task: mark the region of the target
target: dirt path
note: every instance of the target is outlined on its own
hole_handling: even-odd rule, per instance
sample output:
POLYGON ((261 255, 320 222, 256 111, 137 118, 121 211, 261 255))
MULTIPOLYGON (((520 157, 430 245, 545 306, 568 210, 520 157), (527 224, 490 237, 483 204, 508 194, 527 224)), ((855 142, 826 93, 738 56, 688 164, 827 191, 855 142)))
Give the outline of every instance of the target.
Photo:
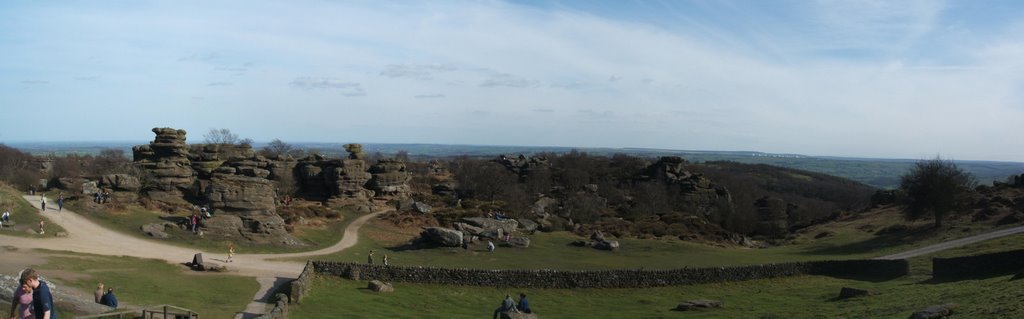
POLYGON ((991 232, 964 238, 944 242, 912 250, 890 255, 874 258, 877 259, 886 259, 890 260, 897 259, 905 259, 929 254, 948 249, 997 238, 1024 232, 1024 226, 1020 226, 991 232))
MULTIPOLYGON (((26 238, 0 235, 3 244, 21 249, 44 249, 73 251, 98 255, 127 256, 163 260, 172 264, 179 264, 191 260, 195 253, 202 252, 210 258, 226 258, 226 252, 211 252, 190 248, 186 248, 139 238, 108 230, 68 209, 58 212, 55 207, 49 207, 42 214, 65 229, 69 233, 67 237, 26 238)), ((314 251, 284 254, 236 254, 230 268, 229 274, 256 277, 261 287, 241 318, 247 318, 264 312, 268 303, 268 294, 290 279, 297 278, 304 266, 304 262, 275 260, 270 259, 309 257, 339 252, 356 244, 358 240, 358 230, 369 220, 383 213, 379 211, 359 218, 348 225, 341 240, 333 246, 314 251)), ((23 196, 25 200, 35 207, 39 207, 39 196, 23 196)))

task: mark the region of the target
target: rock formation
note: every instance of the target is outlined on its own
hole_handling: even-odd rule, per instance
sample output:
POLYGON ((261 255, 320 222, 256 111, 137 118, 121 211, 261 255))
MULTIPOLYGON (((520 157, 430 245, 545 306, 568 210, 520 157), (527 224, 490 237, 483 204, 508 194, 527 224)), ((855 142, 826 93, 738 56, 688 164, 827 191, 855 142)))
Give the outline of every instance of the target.
POLYGON ((792 205, 788 205, 781 199, 773 197, 764 197, 757 200, 754 205, 757 207, 757 213, 758 221, 755 228, 755 232, 762 235, 773 237, 782 237, 787 234, 789 225, 788 220, 790 210, 794 208, 792 205))
POLYGON ((644 175, 640 179, 650 179, 663 181, 667 184, 679 186, 683 198, 690 213, 712 220, 720 220, 722 216, 727 216, 733 214, 733 205, 731 196, 725 187, 713 184, 711 180, 698 173, 691 173, 685 169, 686 161, 679 156, 667 156, 661 158, 655 163, 647 167, 644 175))
POLYGON ((151 199, 167 203, 186 204, 183 199, 185 194, 193 194, 193 185, 195 181, 195 175, 188 157, 190 148, 186 145, 186 134, 184 130, 168 128, 155 128, 151 130, 156 134, 154 141, 147 145, 141 145, 133 147, 134 165, 143 171, 146 176, 143 180, 142 187, 142 192, 151 199))
POLYGON ((410 189, 408 183, 413 177, 406 170, 406 166, 404 162, 398 159, 388 158, 390 159, 382 159, 372 166, 369 171, 372 177, 366 185, 370 189, 374 191, 377 196, 391 196, 404 197, 408 196, 410 189))
POLYGON ((285 222, 275 211, 275 201, 276 195, 273 184, 270 180, 269 162, 261 156, 254 156, 249 158, 237 158, 229 160, 213 171, 209 186, 205 192, 205 196, 214 212, 214 217, 208 220, 207 227, 222 234, 238 234, 254 242, 294 245, 302 245, 299 241, 289 235, 285 229, 285 222))

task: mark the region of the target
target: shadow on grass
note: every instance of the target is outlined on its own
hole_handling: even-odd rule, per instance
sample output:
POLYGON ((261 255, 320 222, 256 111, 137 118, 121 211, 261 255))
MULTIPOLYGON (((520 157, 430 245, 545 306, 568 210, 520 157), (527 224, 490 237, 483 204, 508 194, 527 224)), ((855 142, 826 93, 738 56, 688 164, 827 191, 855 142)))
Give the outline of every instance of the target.
POLYGON ((927 228, 909 229, 891 232, 879 231, 879 234, 872 238, 867 240, 845 244, 817 247, 801 252, 801 254, 808 255, 848 255, 869 253, 880 249, 887 248, 897 245, 913 243, 935 235, 934 228, 928 227, 927 228))

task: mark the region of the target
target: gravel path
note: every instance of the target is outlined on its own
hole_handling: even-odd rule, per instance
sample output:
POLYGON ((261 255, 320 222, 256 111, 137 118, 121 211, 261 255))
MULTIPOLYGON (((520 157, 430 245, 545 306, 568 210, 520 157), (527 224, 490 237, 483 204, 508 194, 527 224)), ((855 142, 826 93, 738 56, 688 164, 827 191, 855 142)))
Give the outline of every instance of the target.
MULTIPOLYGON (((207 259, 226 259, 226 251, 211 252, 176 246, 152 240, 147 240, 108 230, 68 209, 58 212, 55 207, 48 207, 42 214, 65 229, 69 233, 67 237, 26 238, 0 235, 0 239, 4 244, 22 249, 45 249, 71 251, 100 255, 125 256, 163 260, 173 264, 180 264, 192 260, 193 254, 202 252, 207 259)), ((314 251, 280 254, 236 254, 232 263, 228 265, 230 270, 229 274, 256 277, 261 286, 253 300, 237 318, 249 318, 265 312, 270 297, 268 293, 291 279, 297 278, 305 264, 302 262, 278 260, 284 258, 300 258, 337 253, 356 244, 359 228, 371 219, 383 213, 379 211, 358 218, 348 225, 341 240, 333 246, 314 251)), ((23 198, 36 208, 40 206, 39 196, 27 196, 23 198)))
POLYGON ((944 242, 933 245, 899 253, 875 258, 876 259, 886 259, 890 260, 899 259, 905 259, 929 254, 948 249, 997 238, 1024 232, 1024 226, 1020 226, 991 232, 973 236, 944 242))

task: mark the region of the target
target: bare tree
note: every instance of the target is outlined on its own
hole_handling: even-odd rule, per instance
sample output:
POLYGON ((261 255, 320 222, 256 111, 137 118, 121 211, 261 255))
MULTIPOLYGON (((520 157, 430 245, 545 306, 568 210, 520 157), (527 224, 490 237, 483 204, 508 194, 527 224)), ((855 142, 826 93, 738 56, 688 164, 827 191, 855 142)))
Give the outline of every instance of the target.
POLYGON ((267 157, 277 157, 282 156, 289 155, 295 158, 302 157, 304 154, 304 150, 296 148, 289 144, 279 139, 275 139, 270 142, 267 146, 260 150, 260 154, 267 157))
POLYGON ((225 128, 219 129, 212 129, 206 134, 204 136, 206 143, 211 144, 220 144, 224 145, 235 144, 240 144, 241 141, 238 134, 236 134, 225 128))
POLYGON ((906 192, 906 214, 908 219, 918 219, 930 212, 934 215, 936 228, 942 227, 943 220, 952 211, 963 206, 965 198, 973 189, 977 183, 973 175, 957 167, 954 162, 937 157, 930 160, 924 160, 917 162, 910 172, 901 176, 901 183, 900 188, 906 192))

